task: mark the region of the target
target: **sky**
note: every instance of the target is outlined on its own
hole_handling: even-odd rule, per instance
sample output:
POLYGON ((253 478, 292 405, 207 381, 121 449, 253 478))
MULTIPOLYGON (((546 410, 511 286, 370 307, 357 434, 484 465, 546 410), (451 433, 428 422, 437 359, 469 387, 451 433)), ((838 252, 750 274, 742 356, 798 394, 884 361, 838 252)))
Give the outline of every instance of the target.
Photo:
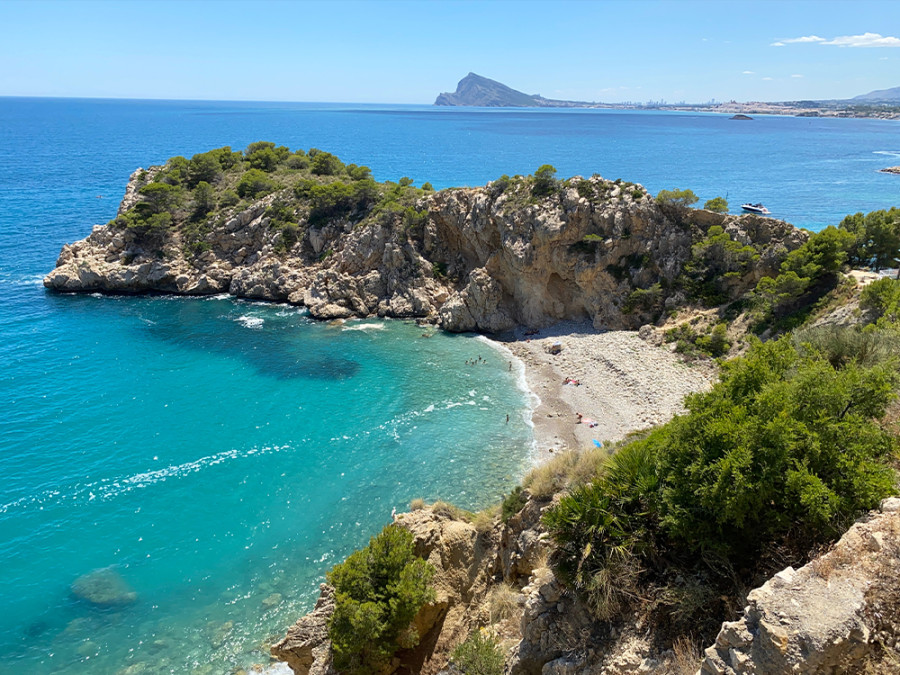
POLYGON ((0 96, 35 96, 430 104, 440 92, 455 90, 457 82, 471 71, 525 92, 552 98, 591 101, 769 101, 843 98, 900 85, 900 0, 819 0, 814 2, 766 0, 631 0, 359 1, 75 0, 0 0, 0 96))

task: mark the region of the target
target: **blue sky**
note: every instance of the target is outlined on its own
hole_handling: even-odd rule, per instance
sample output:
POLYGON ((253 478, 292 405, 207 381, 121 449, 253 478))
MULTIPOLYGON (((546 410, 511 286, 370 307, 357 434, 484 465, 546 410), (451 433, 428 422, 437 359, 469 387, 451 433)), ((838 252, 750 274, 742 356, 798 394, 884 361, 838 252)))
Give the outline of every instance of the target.
POLYGON ((470 70, 524 91, 552 98, 607 101, 783 100, 850 97, 873 90, 900 86, 900 0, 783 2, 774 0, 640 1, 427 1, 355 2, 106 0, 92 1, 0 0, 0 95, 357 102, 431 103, 439 92, 452 90, 470 70))

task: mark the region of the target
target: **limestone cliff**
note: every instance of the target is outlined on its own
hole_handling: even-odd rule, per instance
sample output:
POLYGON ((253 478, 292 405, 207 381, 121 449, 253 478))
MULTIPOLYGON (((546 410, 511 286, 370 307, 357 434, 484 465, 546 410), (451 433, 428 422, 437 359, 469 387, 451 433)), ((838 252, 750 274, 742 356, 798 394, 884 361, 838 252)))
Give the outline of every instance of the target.
MULTIPOLYGON (((123 226, 121 218, 95 228, 86 239, 63 247, 55 269, 43 280, 46 287, 66 292, 213 294, 226 292, 236 296, 306 305, 313 317, 324 319, 373 316, 428 318, 450 331, 503 331, 518 325, 541 327, 563 319, 590 318, 597 328, 636 328, 654 317, 647 308, 629 306, 629 298, 640 289, 653 289, 659 297, 655 312, 684 300, 677 281, 692 255, 692 247, 713 226, 721 226, 735 239, 758 250, 758 261, 728 282, 735 297, 753 286, 761 275, 773 272, 784 255, 804 241, 805 234, 784 222, 752 216, 730 216, 701 211, 663 209, 638 185, 595 178, 558 181, 548 195, 536 196, 532 177, 518 177, 476 188, 425 193, 417 202, 412 225, 402 213, 347 213, 328 218, 315 218, 312 205, 285 189, 214 212, 204 221, 201 239, 191 221, 160 231, 123 226), (290 201, 292 221, 278 224, 273 213, 290 201)), ((142 189, 154 175, 152 170, 134 172, 119 216, 142 206, 142 189)))
POLYGON ((779 675, 793 673, 824 675, 853 672, 896 672, 896 642, 900 627, 900 589, 896 583, 900 565, 900 499, 892 498, 882 504, 882 513, 872 513, 849 529, 831 551, 797 570, 789 567, 749 594, 743 616, 736 621, 724 623, 714 645, 707 650, 699 675, 779 675))
MULTIPOLYGON (((431 675, 445 670, 452 650, 473 630, 487 625, 504 648, 508 675, 613 675, 693 672, 698 661, 655 641, 651 629, 629 615, 614 621, 597 621, 579 596, 560 583, 546 564, 549 543, 539 518, 551 502, 529 498, 520 512, 504 524, 496 520, 490 528, 479 528, 448 513, 427 508, 398 516, 398 521, 413 532, 417 554, 434 564, 437 600, 423 609, 414 621, 422 640, 416 649, 399 652, 391 670, 431 675), (496 591, 504 588, 513 595, 514 608, 502 614, 496 608, 496 591)), ((714 645, 707 649, 699 675, 773 675, 795 673, 822 675, 850 672, 889 673, 896 653, 900 592, 895 584, 900 562, 900 499, 887 499, 879 512, 870 513, 851 528, 831 550, 797 571, 789 567, 749 594, 743 618, 725 623, 714 645)), ((274 656, 288 663, 297 675, 333 675, 326 623, 333 609, 333 592, 325 585, 313 612, 299 620, 271 650, 274 656)))

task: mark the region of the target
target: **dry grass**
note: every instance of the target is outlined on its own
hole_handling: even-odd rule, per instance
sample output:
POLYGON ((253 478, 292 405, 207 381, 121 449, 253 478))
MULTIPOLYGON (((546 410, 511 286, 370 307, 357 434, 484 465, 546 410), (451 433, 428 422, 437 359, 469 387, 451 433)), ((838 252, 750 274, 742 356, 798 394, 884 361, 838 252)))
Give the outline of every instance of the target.
POLYGON ((567 488, 585 484, 589 482, 595 478, 610 454, 610 450, 595 447, 580 452, 570 451, 559 454, 547 462, 533 469, 523 480, 523 485, 536 499, 546 499, 567 488))
POLYGON ((501 504, 495 504, 474 514, 471 521, 479 535, 484 534, 492 530, 499 520, 501 508, 501 504))
POLYGON ((545 544, 538 551, 534 559, 533 569, 548 568, 552 548, 550 545, 545 544))
POLYGON ((420 498, 415 498, 409 502, 409 507, 411 511, 416 511, 424 509, 426 505, 424 499, 420 498))
POLYGON ((471 513, 448 502, 438 500, 431 505, 431 510, 435 515, 445 517, 452 520, 458 520, 469 521, 473 518, 471 513))
POLYGON ((676 639, 672 647, 672 656, 665 665, 665 672, 671 675, 694 675, 699 670, 702 658, 701 646, 689 636, 683 636, 676 639))
POLYGON ((500 622, 516 616, 520 613, 520 606, 518 602, 519 591, 508 583, 501 583, 491 588, 488 597, 488 606, 491 624, 500 622))

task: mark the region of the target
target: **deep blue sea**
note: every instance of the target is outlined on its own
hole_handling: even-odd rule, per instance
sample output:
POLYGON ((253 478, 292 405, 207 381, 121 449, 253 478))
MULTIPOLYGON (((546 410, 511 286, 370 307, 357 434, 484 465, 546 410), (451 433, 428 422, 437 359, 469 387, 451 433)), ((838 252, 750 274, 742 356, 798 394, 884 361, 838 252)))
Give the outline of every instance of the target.
POLYGON ((369 165, 378 181, 406 176, 438 187, 481 184, 504 174, 530 173, 546 162, 558 167, 560 177, 596 174, 638 182, 650 190, 690 188, 701 197, 766 203, 774 215, 815 230, 849 213, 900 205, 900 178, 877 170, 900 162, 900 123, 872 120, 759 117, 747 123, 707 114, 602 111, 494 110, 326 104, 0 99, 0 608, 0 673, 229 673, 267 661, 265 645, 310 607, 325 570, 372 535, 412 498, 446 499, 472 509, 485 506, 511 487, 531 462, 530 402, 517 364, 481 337, 434 334, 409 322, 368 320, 337 325, 315 323, 297 308, 228 299, 135 298, 51 295, 39 284, 64 244, 87 236, 92 225, 112 218, 132 170, 224 145, 239 149, 256 140, 331 151, 347 162, 369 165), (70 585, 82 574, 111 566, 139 595, 135 604, 100 611, 71 596, 70 585))

